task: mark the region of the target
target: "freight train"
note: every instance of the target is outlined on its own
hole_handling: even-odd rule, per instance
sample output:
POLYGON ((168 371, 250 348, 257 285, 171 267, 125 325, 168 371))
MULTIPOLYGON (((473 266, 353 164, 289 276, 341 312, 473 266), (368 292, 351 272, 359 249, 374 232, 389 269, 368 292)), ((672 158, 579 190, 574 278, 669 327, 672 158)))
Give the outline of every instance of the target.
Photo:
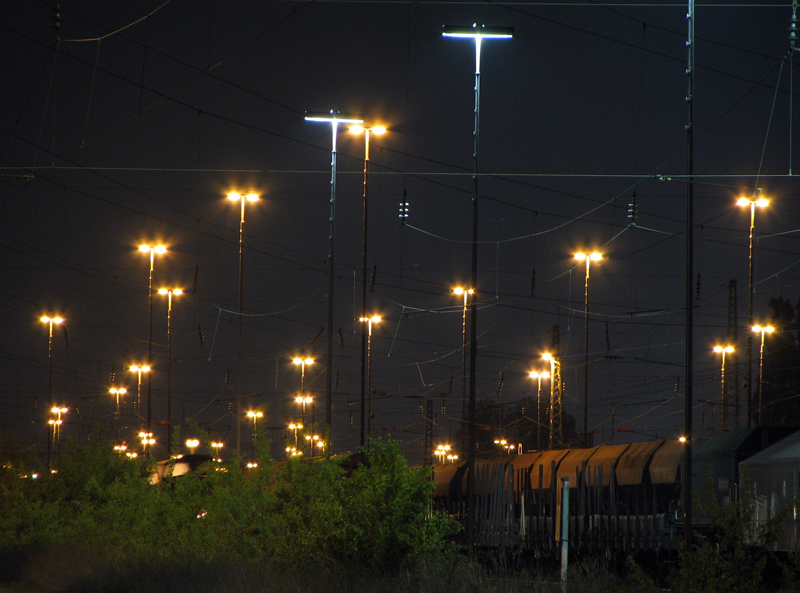
MULTIPOLYGON (((683 533, 683 468, 685 445, 678 440, 657 440, 648 442, 531 452, 475 461, 473 537, 478 548, 504 548, 544 556, 557 554, 561 512, 560 493, 563 478, 569 477, 569 547, 577 553, 604 554, 675 550, 683 533)), ((782 522, 783 535, 777 545, 780 550, 797 550, 799 545, 797 499, 800 494, 800 433, 796 428, 760 426, 734 429, 726 433, 695 440, 692 449, 692 491, 700 500, 692 509, 693 530, 700 533, 709 529, 710 517, 703 511, 713 499, 721 508, 746 496, 753 505, 755 527, 781 511, 787 511, 782 522)), ((466 524, 468 463, 434 465, 433 507, 442 510, 466 524)))

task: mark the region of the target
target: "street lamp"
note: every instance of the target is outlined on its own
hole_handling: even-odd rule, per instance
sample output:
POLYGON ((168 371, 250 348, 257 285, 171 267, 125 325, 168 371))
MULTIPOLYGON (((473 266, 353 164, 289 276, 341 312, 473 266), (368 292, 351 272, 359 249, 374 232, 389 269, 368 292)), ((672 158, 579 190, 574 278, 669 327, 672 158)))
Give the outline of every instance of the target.
POLYGON ((137 392, 136 413, 138 421, 138 426, 141 430, 141 407, 142 373, 149 373, 152 368, 148 365, 134 365, 130 367, 130 371, 137 373, 137 392))
POLYGON ((440 463, 444 464, 446 459, 449 454, 451 447, 449 444, 439 444, 434 452, 438 459, 440 463))
POLYGON ((147 455, 150 446, 154 445, 156 442, 152 432, 146 431, 140 431, 139 435, 142 445, 142 450, 143 454, 147 455))
POLYGON ((167 295, 168 301, 167 324, 168 350, 167 388, 167 416, 168 434, 167 445, 168 451, 171 455, 172 448, 171 439, 172 435, 171 420, 171 330, 171 323, 172 301, 173 295, 182 295, 182 289, 176 288, 174 289, 162 288, 157 291, 161 295, 167 295))
MULTIPOLYGON (((361 298, 361 314, 360 321, 367 319, 367 258, 368 236, 368 193, 370 132, 379 135, 386 133, 386 128, 382 126, 367 127, 357 124, 350 126, 349 131, 353 134, 364 134, 365 142, 364 172, 363 179, 363 210, 362 239, 362 275, 361 298)), ((363 449, 365 445, 364 424, 364 414, 365 394, 370 392, 367 382, 369 360, 367 337, 364 326, 362 324, 361 333, 361 425, 360 444, 363 449)))
POLYGON ((541 450, 541 440, 540 436, 541 428, 541 404, 540 400, 541 396, 541 383, 543 379, 549 379, 551 375, 546 371, 541 372, 537 371, 532 371, 528 375, 538 381, 537 393, 537 451, 541 450))
MULTIPOLYGON (((52 354, 53 332, 53 325, 63 323, 64 319, 59 316, 49 317, 51 316, 41 316, 40 321, 48 324, 49 328, 48 337, 48 407, 53 407, 52 394, 52 354)), ((48 471, 50 468, 51 447, 49 435, 48 434, 47 445, 47 461, 48 471)))
MULTIPOLYGON (((53 452, 56 457, 58 457, 60 449, 60 440, 61 426, 63 422, 62 418, 62 414, 64 414, 68 411, 68 407, 60 407, 56 406, 51 408, 51 413, 56 415, 56 418, 50 419, 48 423, 53 426, 53 452)), ((49 464, 47 469, 50 470, 49 464)))
MULTIPOLYGON (((473 182, 472 215, 472 252, 471 283, 474 288, 478 285, 478 195, 480 108, 480 62, 482 42, 485 39, 510 39, 513 35, 513 29, 506 27, 488 27, 475 23, 470 27, 462 27, 444 26, 442 33, 444 37, 465 38, 474 40, 475 48, 474 105, 473 140, 473 182)), ((476 438, 475 429, 475 380, 477 349, 477 307, 473 299, 472 308, 470 359, 470 391, 468 456, 467 495, 468 502, 467 527, 468 557, 473 558, 475 503, 474 499, 475 449, 476 438)))
POLYGON ((602 254, 595 252, 588 254, 579 252, 575 254, 575 259, 579 261, 585 261, 585 287, 584 310, 584 440, 584 447, 590 447, 590 442, 588 427, 588 396, 589 374, 589 317, 588 313, 589 301, 589 289, 590 265, 592 261, 598 261, 602 259, 602 254))
POLYGON ((253 430, 252 435, 251 442, 252 454, 254 460, 256 456, 257 425, 258 419, 263 417, 263 412, 259 411, 251 411, 253 410, 247 412, 247 417, 252 418, 253 422, 253 430))
POLYGON ((289 429, 294 431, 294 435, 295 447, 297 447, 298 441, 298 430, 302 430, 302 429, 304 425, 300 423, 290 423, 288 426, 289 429))
POLYGON ((293 360, 293 364, 300 365, 301 369, 301 393, 305 395, 305 369, 306 365, 310 365, 315 362, 313 358, 308 357, 304 358, 300 357, 294 357, 293 360))
POLYGON ((49 328, 48 335, 48 406, 52 406, 52 354, 53 332, 53 328, 54 324, 60 324, 64 322, 63 318, 59 316, 50 317, 48 316, 42 316, 40 319, 41 322, 48 324, 49 328))
MULTIPOLYGON (((753 198, 740 197, 737 201, 737 205, 743 207, 747 206, 750 210, 749 237, 748 262, 749 262, 748 286, 748 322, 751 327, 754 325, 753 308, 754 276, 754 243, 755 213, 756 207, 766 207, 769 203, 769 199, 754 196, 753 198)), ((753 418, 752 401, 752 334, 748 332, 747 345, 747 354, 748 368, 747 381, 748 389, 747 393, 748 397, 748 426, 750 426, 753 418)), ((760 189, 755 190, 760 192, 760 189)))
MULTIPOLYGON (((315 362, 313 358, 307 357, 306 358, 300 357, 295 357, 292 362, 296 365, 300 365, 301 369, 301 391, 300 395, 296 397, 295 402, 303 404, 303 423, 305 423, 305 404, 314 401, 311 397, 306 398, 305 393, 305 367, 315 362)), ((312 425, 314 424, 313 411, 313 406, 312 409, 312 425)))
POLYGON ((311 435, 307 434, 305 437, 306 442, 307 440, 309 457, 313 457, 314 453, 314 445, 320 446, 324 446, 324 443, 320 440, 320 436, 315 434, 311 435))
MULTIPOLYGON (((366 391, 367 395, 367 402, 364 401, 364 391, 362 388, 361 413, 361 448, 365 446, 364 424, 365 412, 365 404, 366 402, 367 425, 366 430, 367 434, 371 439, 371 419, 372 415, 371 410, 371 352, 372 330, 372 324, 381 322, 381 317, 377 315, 369 317, 363 316, 358 319, 362 324, 367 323, 367 374, 366 372, 367 387, 366 391)), ((362 327, 362 337, 364 334, 362 327)))
POLYGON ((331 111, 324 113, 306 113, 305 120, 311 122, 330 123, 332 132, 330 195, 329 236, 329 274, 327 324, 327 360, 326 387, 326 429, 330 431, 332 404, 333 338, 333 305, 335 258, 335 202, 336 198, 337 134, 339 125, 363 124, 362 118, 344 115, 337 112, 331 111))
POLYGON ((117 444, 119 444, 119 420, 121 411, 120 404, 120 398, 124 396, 128 391, 124 388, 119 388, 113 387, 108 390, 115 397, 116 401, 115 424, 115 432, 116 434, 115 439, 117 444))
POLYGON ((721 396, 722 400, 721 429, 723 433, 728 431, 727 419, 728 413, 728 388, 726 378, 726 354, 734 352, 734 347, 729 345, 724 346, 714 346, 713 351, 721 354, 721 396))
POLYGON ((494 440, 494 443, 500 447, 500 448, 504 449, 507 454, 511 454, 511 451, 516 447, 507 441, 507 439, 502 438, 494 440))
POLYGON ((239 249, 238 298, 238 344, 237 367, 237 390, 236 405, 237 431, 236 452, 239 456, 241 449, 241 429, 242 411, 241 407, 242 393, 242 339, 243 331, 242 327, 243 319, 243 248, 245 217, 245 206, 246 202, 255 202, 259 200, 259 196, 254 193, 243 195, 236 192, 230 192, 227 197, 230 201, 236 201, 240 202, 239 249))
MULTIPOLYGON (((541 356, 543 360, 549 361, 551 369, 550 373, 551 381, 549 408, 549 449, 552 450, 554 446, 554 427, 555 405, 555 388, 557 373, 560 373, 560 361, 556 359, 556 357, 549 353, 545 353, 541 356)), ((559 408, 559 415, 561 411, 559 408)))
MULTIPOLYGON (((306 405, 313 403, 313 398, 310 396, 305 396, 301 394, 295 397, 295 402, 302 406, 302 421, 305 425, 305 417, 306 405)), ((312 418, 312 427, 314 423, 312 418)))
POLYGON ((466 395, 467 385, 466 375, 467 361, 467 349, 466 345, 468 300, 469 296, 475 294, 475 288, 455 287, 452 292, 457 296, 463 296, 462 319, 462 413, 461 436, 461 442, 462 450, 468 447, 467 439, 465 437, 465 429, 469 423, 469 419, 467 415, 467 399, 466 395))
MULTIPOLYGON (((151 246, 146 244, 139 245, 139 252, 148 253, 150 261, 149 270, 148 292, 149 312, 148 353, 147 364, 152 366, 152 342, 153 320, 153 281, 155 254, 163 255, 167 251, 166 247, 162 245, 151 246)), ((150 374, 148 375, 147 394, 147 430, 150 431, 152 406, 151 389, 152 383, 150 374)))
POLYGON ((763 326, 755 325, 751 327, 752 332, 761 334, 761 339, 759 361, 759 376, 758 399, 758 424, 760 425, 762 421, 763 398, 762 394, 763 388, 763 371, 764 357, 765 335, 774 331, 774 327, 770 326, 763 326))
POLYGON ((186 447, 187 447, 192 455, 195 453, 195 449, 199 446, 200 442, 198 439, 194 438, 192 439, 187 439, 185 442, 186 447))

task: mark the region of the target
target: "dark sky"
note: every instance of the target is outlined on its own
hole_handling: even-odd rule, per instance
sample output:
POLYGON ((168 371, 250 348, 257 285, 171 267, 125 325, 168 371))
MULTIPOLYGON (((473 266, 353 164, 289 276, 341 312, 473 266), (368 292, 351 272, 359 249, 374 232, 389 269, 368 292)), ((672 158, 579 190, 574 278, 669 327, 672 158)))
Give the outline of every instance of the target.
MULTIPOLYGON (((301 376, 291 357, 301 353, 315 357, 305 381, 317 398, 316 420, 323 419, 326 366, 331 126, 304 122, 305 110, 354 112, 390 131, 371 143, 369 268, 371 309, 386 317, 373 334, 374 435, 390 428, 412 456, 422 454, 425 400, 435 400, 436 442, 447 440, 460 419, 461 303, 450 291, 470 276, 474 43, 440 36, 443 24, 514 26, 514 39, 483 43, 481 89, 477 396, 511 407, 537 391, 527 372, 545 366, 539 356, 551 346, 553 325, 559 325, 566 410, 583 421, 584 268, 571 258, 577 250, 600 249, 608 258, 590 270, 590 427, 596 443, 610 443, 612 408, 633 439, 678 436, 683 426, 687 31, 685 2, 542 3, 157 1, 128 3, 62 0, 57 43, 52 2, 11 0, 0 5, 0 73, 4 82, 0 115, 0 247, 2 251, 0 421, 3 432, 31 446, 44 441, 48 388, 47 330, 38 317, 59 312, 68 320, 53 339, 53 399, 71 408, 64 434, 82 439, 96 423, 113 439, 112 375, 133 394, 137 382, 127 366, 145 360, 148 347, 148 258, 136 250, 141 242, 163 242, 170 252, 155 259, 154 287, 179 286, 188 292, 174 300, 172 327, 172 409, 175 423, 191 417, 231 447, 235 441, 239 211, 224 195, 231 190, 259 192, 263 199, 247 210, 244 259, 243 384, 246 406, 267 410, 267 427, 281 427, 300 414, 292 400, 301 376), (404 226, 396 213, 405 195, 411 212, 404 226), (638 215, 632 227, 626 212, 635 192, 638 215)), ((698 401, 720 399, 720 361, 710 348, 724 337, 735 312, 742 353, 747 327, 748 213, 734 201, 759 187, 773 202, 756 216, 755 313, 760 319, 771 296, 798 300, 800 208, 792 168, 799 168, 789 46, 790 3, 734 2, 696 5, 695 160, 696 240, 695 423, 700 431, 718 426, 720 409, 698 401)), ((359 439, 360 340, 355 319, 360 312, 363 140, 341 131, 338 138, 332 431, 335 451, 354 449, 359 439)), ((153 422, 166 418, 166 299, 155 297, 153 323, 153 422)), ((271 429, 273 440, 282 447, 285 430, 271 429)), ((123 426, 135 423, 126 407, 123 426)))

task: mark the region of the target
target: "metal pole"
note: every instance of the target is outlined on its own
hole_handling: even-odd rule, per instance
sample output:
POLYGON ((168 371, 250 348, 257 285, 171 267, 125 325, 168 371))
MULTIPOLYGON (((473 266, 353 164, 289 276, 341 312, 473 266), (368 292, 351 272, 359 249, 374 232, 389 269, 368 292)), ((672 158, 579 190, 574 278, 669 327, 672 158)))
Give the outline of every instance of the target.
POLYGON ((752 411, 752 331, 749 330, 754 326, 753 309, 754 273, 754 221, 756 204, 751 199, 750 206, 749 247, 749 269, 748 292, 748 321, 749 325, 747 335, 747 362, 748 366, 747 377, 748 419, 748 426, 750 426, 752 411))
POLYGON ((682 501, 684 517, 684 541, 686 554, 692 551, 692 500, 691 495, 692 483, 693 411, 693 308, 694 304, 693 293, 693 251, 694 247, 693 232, 693 158, 694 154, 693 135, 694 50, 694 0, 688 0, 687 21, 687 92, 686 96, 687 108, 687 122, 686 126, 687 142, 686 230, 685 318, 685 363, 686 385, 684 397, 684 432, 685 442, 683 466, 683 484, 682 501))
MULTIPOLYGON (((155 249, 151 247, 150 254, 149 287, 149 326, 148 349, 148 360, 147 365, 152 369, 152 342, 153 320, 153 294, 152 287, 154 268, 154 263, 155 249)), ((147 380, 147 416, 146 421, 147 432, 151 433, 152 395, 152 375, 148 373, 147 380)))
MULTIPOLYGON (((52 392, 52 352, 53 330, 53 320, 48 320, 49 326, 48 351, 48 412, 49 414, 53 407, 52 392)), ((48 429, 47 442, 47 469, 49 474, 51 467, 51 440, 48 429)), ((54 429, 53 441, 55 438, 55 426, 54 429)))
POLYGON ((119 445, 119 428, 120 406, 120 392, 118 388, 115 394, 116 398, 116 402, 115 425, 115 437, 116 445, 119 445))
POLYGON ((365 411, 367 387, 367 362, 364 358, 368 358, 367 337, 363 319, 367 318, 367 258, 368 236, 368 183, 369 161, 369 139, 370 129, 365 127, 365 151, 363 181, 363 212, 362 261, 361 311, 361 374, 360 447, 364 448, 366 444, 365 429, 365 411))
POLYGON ((141 369, 137 371, 137 403, 136 407, 137 423, 138 432, 141 432, 141 422, 142 418, 141 413, 141 389, 142 385, 141 376, 142 372, 141 369))
POLYGON ((568 565, 569 539, 569 495, 570 481, 569 477, 563 477, 562 481, 561 538, 561 572, 560 577, 562 593, 566 592, 567 585, 568 565))
POLYGON ((721 378, 721 394, 722 402, 721 409, 722 407, 721 420, 721 430, 723 433, 728 432, 728 387, 726 379, 726 350, 722 349, 721 378))
MULTIPOLYGON (((442 35, 473 38, 475 45, 474 119, 473 134, 473 182, 472 215, 472 245, 471 288, 476 291, 478 286, 478 195, 480 108, 480 59, 482 38, 512 38, 513 29, 507 28, 490 29, 474 24, 470 30, 460 30, 446 27, 442 35)), ((475 414, 476 363, 477 355, 477 305, 474 295, 471 306, 470 369, 469 406, 467 497, 468 502, 467 529, 468 555, 470 559, 474 557, 474 519, 475 503, 474 499, 475 477, 475 449, 476 445, 475 414)))
POLYGON ((589 303, 589 289, 590 267, 591 256, 587 253, 586 261, 585 284, 584 315, 584 419, 584 432, 583 439, 585 447, 590 447, 588 427, 588 397, 589 375, 589 317, 588 313, 589 303))
POLYGON ((167 329, 168 345, 167 390, 167 451, 169 457, 172 453, 172 438, 171 415, 171 330, 172 290, 168 290, 168 302, 167 329))
POLYGON ((238 343, 237 366, 237 386, 236 409, 237 422, 236 426, 237 430, 236 435, 236 452, 237 456, 241 455, 242 402, 242 384, 243 328, 243 244, 245 217, 245 196, 240 196, 241 210, 239 236, 239 249, 238 294, 238 343))
POLYGON ((765 335, 765 331, 762 327, 761 334, 761 340, 759 360, 759 376, 758 399, 758 424, 760 425, 762 421, 762 411, 763 399, 762 395, 763 387, 763 369, 764 357, 765 335))
POLYGON ((330 206, 329 221, 329 272, 328 295, 327 328, 327 356, 326 393, 326 411, 325 416, 326 430, 330 430, 332 403, 333 351, 333 317, 335 258, 335 208, 336 184, 337 154, 336 150, 337 124, 333 123, 332 129, 331 173, 330 186, 331 190, 329 202, 330 206))
POLYGON ((461 447, 462 451, 468 451, 468 442, 465 436, 469 432, 467 427, 469 420, 467 414, 467 399, 466 395, 467 387, 466 371, 467 367, 467 345, 466 341, 467 329, 467 309, 468 289, 464 289, 464 299, 462 317, 462 410, 462 421, 460 433, 461 439, 461 447))
POLYGON ((537 451, 541 451, 541 440, 540 436, 541 430, 541 405, 540 401, 541 397, 541 376, 538 377, 537 400, 537 451))
POLYGON ((371 349, 372 327, 372 318, 370 318, 368 322, 368 336, 367 359, 367 396, 368 400, 367 419, 367 432, 368 438, 371 438, 371 383, 371 349))
MULTIPOLYGON (((470 333, 469 413, 468 440, 468 466, 467 487, 468 509, 467 525, 468 539, 468 555, 471 560, 474 556, 475 536, 475 460, 476 435, 475 426, 476 398, 477 323, 477 312, 476 299, 473 295, 471 306, 470 333)), ((473 157, 474 170, 473 177, 474 194, 472 200, 472 263, 471 288, 477 292, 478 280, 478 170, 480 105, 480 60, 481 38, 476 36, 475 40, 476 54, 476 62, 474 92, 474 125, 473 134, 474 138, 473 157)))
POLYGON ((330 123, 332 130, 331 166, 330 190, 329 239, 329 268, 327 326, 327 363, 326 386, 326 404, 325 419, 329 451, 331 443, 330 431, 332 404, 333 370, 333 316, 335 257, 334 247, 335 229, 336 172, 337 164, 337 152, 336 148, 338 127, 339 123, 348 124, 363 124, 363 119, 348 117, 331 111, 324 114, 315 114, 307 113, 305 117, 306 121, 330 123))
POLYGON ((550 451, 554 448, 554 418, 555 408, 554 404, 555 388, 555 359, 551 357, 550 361, 551 367, 551 386, 550 390, 549 415, 549 436, 548 447, 550 451))

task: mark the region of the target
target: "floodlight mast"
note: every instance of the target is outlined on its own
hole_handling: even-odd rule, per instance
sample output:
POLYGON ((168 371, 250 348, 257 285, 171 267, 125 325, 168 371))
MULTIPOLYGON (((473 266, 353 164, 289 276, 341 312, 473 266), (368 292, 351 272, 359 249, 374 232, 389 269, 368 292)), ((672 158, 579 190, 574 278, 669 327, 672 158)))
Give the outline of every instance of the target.
MULTIPOLYGON (((332 396, 333 320, 334 258, 336 178, 337 133, 339 124, 348 125, 362 124, 363 120, 360 116, 352 115, 344 115, 332 110, 328 112, 306 112, 305 120, 311 122, 330 123, 332 132, 330 196, 329 235, 329 287, 327 321, 327 362, 325 416, 326 430, 330 431, 332 405, 332 396)), ((331 441, 330 433, 327 437, 329 444, 331 441)))
MULTIPOLYGON (((472 268, 471 287, 477 291, 478 285, 478 172, 480 106, 480 64, 481 48, 483 39, 509 39, 513 37, 513 27, 488 27, 475 23, 470 27, 444 26, 441 34, 445 37, 473 39, 475 43, 474 117, 473 140, 473 186, 474 192, 472 202, 473 210, 472 233, 472 268)), ((467 516, 467 537, 469 558, 473 557, 474 549, 474 485, 476 436, 475 431, 475 377, 477 350, 477 299, 473 298, 471 305, 470 348, 469 437, 467 488, 468 509, 467 516)))

